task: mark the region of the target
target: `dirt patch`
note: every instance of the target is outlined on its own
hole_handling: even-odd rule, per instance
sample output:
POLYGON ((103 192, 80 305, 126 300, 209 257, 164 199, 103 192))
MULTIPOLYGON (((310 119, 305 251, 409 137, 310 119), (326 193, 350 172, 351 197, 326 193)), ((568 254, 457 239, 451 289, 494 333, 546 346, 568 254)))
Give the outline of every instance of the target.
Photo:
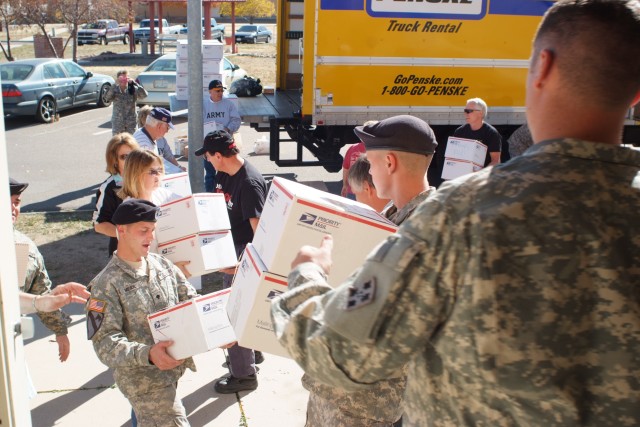
MULTIPOLYGON (((108 255, 108 237, 95 232, 91 223, 92 211, 68 211, 66 212, 29 213, 21 213, 16 225, 18 230, 24 233, 35 242, 43 256, 50 277, 54 285, 73 281, 88 285, 91 280, 102 270, 109 260, 108 255)), ((205 294, 221 289, 222 285, 222 279, 220 274, 213 273, 203 277, 201 294, 205 294)))

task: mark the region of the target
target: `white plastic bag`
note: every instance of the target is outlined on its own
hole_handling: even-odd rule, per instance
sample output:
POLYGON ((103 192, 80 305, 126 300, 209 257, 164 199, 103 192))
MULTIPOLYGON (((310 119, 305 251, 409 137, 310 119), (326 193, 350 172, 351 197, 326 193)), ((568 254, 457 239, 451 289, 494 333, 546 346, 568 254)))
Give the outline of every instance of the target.
POLYGON ((262 135, 259 139, 255 141, 254 146, 254 153, 258 155, 263 154, 269 154, 270 148, 270 143, 269 139, 266 135, 262 135))

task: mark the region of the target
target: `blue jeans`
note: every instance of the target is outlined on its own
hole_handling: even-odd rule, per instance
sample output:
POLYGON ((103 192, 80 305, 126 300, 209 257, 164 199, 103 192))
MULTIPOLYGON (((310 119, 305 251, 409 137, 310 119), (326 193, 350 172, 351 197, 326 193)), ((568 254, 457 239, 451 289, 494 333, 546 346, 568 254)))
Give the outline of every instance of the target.
POLYGON ((212 166, 210 162, 205 159, 204 161, 205 177, 204 179, 205 189, 206 192, 215 192, 215 179, 216 171, 214 167, 212 166))

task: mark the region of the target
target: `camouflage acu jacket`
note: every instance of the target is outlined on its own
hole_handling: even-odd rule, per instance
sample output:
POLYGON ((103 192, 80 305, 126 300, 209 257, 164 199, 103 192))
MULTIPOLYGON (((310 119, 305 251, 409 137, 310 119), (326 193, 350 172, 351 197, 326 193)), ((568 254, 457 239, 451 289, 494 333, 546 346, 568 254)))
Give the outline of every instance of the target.
POLYGON ((334 291, 320 291, 325 285, 323 276, 315 264, 302 264, 291 273, 289 280, 299 285, 274 301, 272 314, 279 339, 310 376, 335 386, 355 390, 384 379, 397 377, 409 362, 404 426, 532 426, 570 426, 637 425, 640 421, 640 376, 638 288, 640 281, 640 226, 636 217, 640 202, 640 152, 616 146, 575 140, 556 140, 538 143, 510 162, 448 182, 428 198, 392 237, 371 254, 360 272, 334 291), (373 288, 366 303, 347 310, 349 299, 373 288), (305 298, 317 288, 317 297, 305 298))
POLYGON ((116 250, 105 268, 96 276, 88 286, 91 296, 86 305, 88 332, 96 353, 101 362, 114 369, 114 377, 119 388, 127 398, 145 393, 152 390, 176 383, 187 367, 195 371, 192 359, 188 359, 186 363, 172 370, 162 371, 149 362, 149 351, 154 342, 147 320, 148 315, 196 296, 195 289, 189 284, 180 270, 169 261, 159 255, 151 253, 147 256, 148 274, 139 275, 125 262, 118 258, 116 250))

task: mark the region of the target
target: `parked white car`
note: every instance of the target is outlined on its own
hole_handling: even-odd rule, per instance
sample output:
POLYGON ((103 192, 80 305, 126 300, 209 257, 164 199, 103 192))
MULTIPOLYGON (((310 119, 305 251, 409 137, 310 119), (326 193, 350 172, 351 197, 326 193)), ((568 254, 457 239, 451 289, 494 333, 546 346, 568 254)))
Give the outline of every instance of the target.
MULTIPOLYGON (((154 61, 137 76, 136 82, 144 87, 148 91, 148 96, 136 102, 140 105, 149 105, 169 107, 169 93, 176 92, 176 53, 170 53, 162 56, 154 61)), ((232 81, 243 78, 247 74, 246 71, 234 64, 226 58, 223 58, 223 77, 225 86, 228 88, 232 81)))

